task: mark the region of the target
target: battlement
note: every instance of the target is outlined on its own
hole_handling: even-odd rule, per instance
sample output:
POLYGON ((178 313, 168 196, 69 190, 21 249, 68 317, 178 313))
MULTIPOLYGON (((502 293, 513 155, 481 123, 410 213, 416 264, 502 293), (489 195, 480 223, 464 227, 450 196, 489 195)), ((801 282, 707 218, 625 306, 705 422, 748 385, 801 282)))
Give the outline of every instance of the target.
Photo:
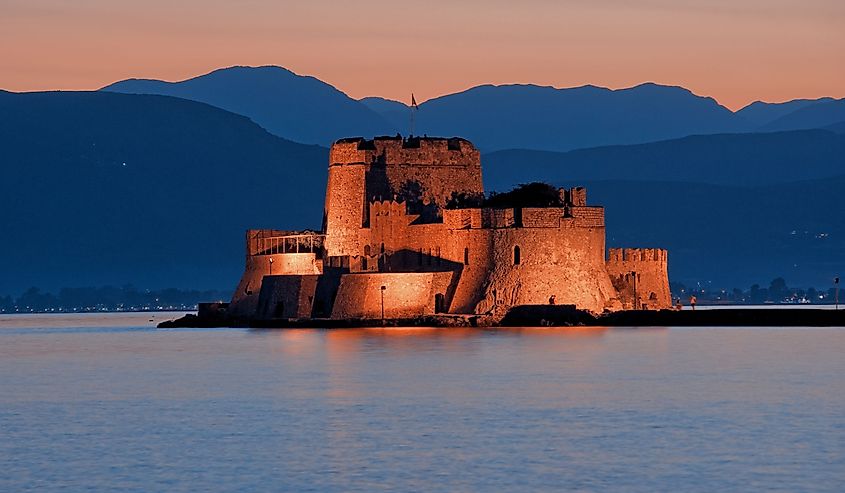
POLYGON ((490 229, 513 228, 599 228, 604 227, 604 208, 600 206, 588 206, 584 207, 541 207, 509 208, 474 208, 443 210, 443 221, 448 229, 474 229, 481 228, 490 229))
POLYGON ((407 209, 405 203, 394 200, 376 200, 369 203, 371 217, 374 216, 402 216, 407 215, 407 209))
POLYGON ((330 166, 358 164, 405 165, 422 166, 463 166, 480 167, 480 154, 473 144, 463 138, 419 137, 404 138, 400 136, 390 137, 385 136, 366 139, 360 137, 340 139, 331 146, 330 155, 330 166))
POLYGON ((443 211, 443 222, 446 229, 456 230, 459 229, 477 229, 482 227, 482 209, 478 208, 464 208, 462 209, 447 209, 443 211))
POLYGON ((574 206, 587 206, 587 195, 586 188, 582 187, 574 187, 570 189, 561 188, 559 191, 561 202, 567 205, 574 206))
POLYGON ((656 248, 610 248, 608 251, 608 262, 667 262, 668 256, 668 250, 656 248))

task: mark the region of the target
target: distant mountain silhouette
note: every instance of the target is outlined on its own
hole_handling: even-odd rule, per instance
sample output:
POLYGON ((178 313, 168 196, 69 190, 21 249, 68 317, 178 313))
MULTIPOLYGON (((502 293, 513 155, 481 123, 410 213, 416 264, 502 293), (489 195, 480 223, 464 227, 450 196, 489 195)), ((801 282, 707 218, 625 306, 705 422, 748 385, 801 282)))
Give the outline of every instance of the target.
POLYGON ((760 131, 773 131, 818 128, 825 127, 845 120, 845 99, 825 101, 803 107, 785 115, 761 127, 760 131))
POLYGON ((174 96, 210 104, 241 115, 247 116, 273 134, 298 142, 328 146, 336 139, 349 136, 391 134, 397 130, 382 117, 371 110, 364 104, 349 97, 334 87, 313 77, 301 76, 281 67, 265 66, 261 67, 233 67, 217 70, 205 75, 179 82, 165 82, 157 80, 131 79, 114 83, 103 88, 101 91, 141 94, 154 94, 174 96))
MULTIPOLYGON (((845 119, 839 109, 831 111, 820 105, 837 102, 830 98, 799 100, 775 104, 756 102, 735 113, 710 98, 696 95, 685 88, 647 83, 630 88, 614 90, 592 86, 559 89, 534 85, 484 85, 430 100, 420 105, 416 115, 415 134, 456 135, 470 139, 485 152, 508 149, 525 149, 561 151, 600 146, 643 143, 678 138, 691 135, 821 128, 845 119)), ((401 102, 378 97, 369 97, 356 101, 334 87, 313 77, 300 76, 280 66, 230 67, 180 82, 139 79, 130 79, 105 86, 101 91, 167 95, 206 103, 248 117, 275 135, 298 142, 327 146, 340 137, 406 134, 410 131, 408 106, 401 102)))
POLYGON ((484 179, 488 188, 500 189, 518 181, 525 182, 537 180, 598 180, 613 179, 643 181, 682 181, 728 185, 755 186, 838 175, 845 170, 845 135, 825 130, 803 130, 775 133, 705 135, 644 144, 590 148, 561 153, 544 151, 512 150, 494 152, 484 155, 484 179))
POLYGON ((408 106, 402 102, 378 97, 365 97, 359 101, 375 112, 379 114, 392 124, 400 133, 405 134, 409 133, 410 115, 408 106))
POLYGON ((770 103, 761 101, 757 101, 746 106, 736 112, 736 114, 742 117, 757 127, 761 127, 796 110, 822 102, 826 102, 833 101, 833 98, 826 97, 817 99, 797 99, 780 103, 770 103))
POLYGON ((244 230, 250 227, 320 228, 327 163, 327 149, 289 142, 266 132, 248 119, 204 104, 171 97, 119 94, 104 92, 0 93, 0 172, 0 209, 3 215, 0 243, 0 293, 18 293, 30 286, 52 289, 59 287, 132 283, 140 287, 231 288, 242 270, 244 230))
POLYGON ((417 133, 433 135, 460 135, 471 140, 484 151, 518 148, 559 151, 615 144, 630 144, 675 138, 695 134, 706 134, 745 131, 751 128, 749 123, 712 99, 698 96, 685 89, 649 83, 626 89, 614 90, 592 86, 563 89, 530 85, 479 86, 463 92, 430 100, 420 105, 417 117, 417 133))

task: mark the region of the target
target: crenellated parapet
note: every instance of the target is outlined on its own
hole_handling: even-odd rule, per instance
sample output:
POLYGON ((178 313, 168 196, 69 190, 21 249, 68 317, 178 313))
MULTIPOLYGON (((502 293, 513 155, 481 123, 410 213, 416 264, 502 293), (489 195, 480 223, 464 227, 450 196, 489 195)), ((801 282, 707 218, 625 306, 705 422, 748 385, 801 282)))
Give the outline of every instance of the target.
POLYGON ((448 209, 443 211, 443 222, 446 229, 450 230, 477 229, 481 228, 483 224, 482 208, 466 208, 462 209, 448 209))
POLYGON ((668 258, 668 250, 657 248, 610 248, 608 251, 608 263, 612 262, 616 263, 623 262, 667 262, 668 258))
POLYGON ((587 195, 586 188, 582 187, 573 187, 569 189, 563 188, 559 189, 560 198, 562 203, 568 206, 587 206, 587 195))
POLYGON ((372 139, 356 138, 340 139, 333 144, 330 151, 330 166, 357 164, 409 165, 426 167, 457 166, 480 167, 480 154, 473 144, 466 140, 458 137, 450 138, 414 137, 404 138, 400 136, 392 137, 385 136, 372 139))
POLYGON ((374 216, 404 216, 407 212, 407 207, 405 203, 394 200, 376 200, 369 203, 371 220, 372 221, 374 216))

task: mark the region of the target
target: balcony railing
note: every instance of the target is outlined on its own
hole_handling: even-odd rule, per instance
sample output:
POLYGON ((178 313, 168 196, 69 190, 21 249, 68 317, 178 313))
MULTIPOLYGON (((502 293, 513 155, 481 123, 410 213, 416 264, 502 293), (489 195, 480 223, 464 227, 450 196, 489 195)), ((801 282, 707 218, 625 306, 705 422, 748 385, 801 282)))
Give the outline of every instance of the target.
POLYGON ((257 236, 249 239, 249 252, 250 256, 263 255, 287 254, 302 253, 313 253, 317 254, 318 258, 322 257, 323 246, 325 235, 321 234, 294 234, 296 235, 270 236, 265 237, 257 236))

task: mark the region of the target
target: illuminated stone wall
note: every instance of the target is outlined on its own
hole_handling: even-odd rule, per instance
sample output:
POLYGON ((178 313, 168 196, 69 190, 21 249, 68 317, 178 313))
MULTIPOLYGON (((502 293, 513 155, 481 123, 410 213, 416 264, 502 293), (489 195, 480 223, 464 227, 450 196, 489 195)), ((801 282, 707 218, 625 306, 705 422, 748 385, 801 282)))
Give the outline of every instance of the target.
MULTIPOLYGON (((259 296, 265 276, 274 275, 307 275, 320 274, 323 270, 322 261, 313 253, 289 253, 287 254, 259 255, 247 255, 244 272, 231 300, 228 313, 235 318, 252 318, 258 310, 258 302, 259 296)), ((246 243, 249 245, 249 236, 246 243)))
POLYGON ((381 317, 382 295, 384 296, 384 317, 389 318, 409 318, 420 315, 435 314, 435 299, 436 295, 445 293, 453 274, 449 272, 433 272, 421 273, 393 273, 347 274, 342 277, 332 312, 332 318, 364 318, 377 319, 381 317))
MULTIPOLYGON (((492 267, 486 283, 483 299, 475 310, 480 313, 492 312, 499 318, 510 306, 528 304, 548 304, 553 295, 557 304, 573 304, 582 309, 598 313, 619 308, 617 294, 610 281, 604 266, 604 228, 565 227, 556 228, 519 228, 494 230, 492 245, 492 267)), ((573 220, 561 219, 565 225, 573 220)))
POLYGON ((647 248, 640 249, 634 248, 613 248, 608 251, 607 270, 609 275, 622 300, 625 309, 666 309, 672 306, 671 294, 668 282, 668 254, 665 249, 647 248))
POLYGON ((318 282, 321 275, 271 275, 263 278, 255 314, 255 319, 291 318, 291 319, 311 317, 318 282))

